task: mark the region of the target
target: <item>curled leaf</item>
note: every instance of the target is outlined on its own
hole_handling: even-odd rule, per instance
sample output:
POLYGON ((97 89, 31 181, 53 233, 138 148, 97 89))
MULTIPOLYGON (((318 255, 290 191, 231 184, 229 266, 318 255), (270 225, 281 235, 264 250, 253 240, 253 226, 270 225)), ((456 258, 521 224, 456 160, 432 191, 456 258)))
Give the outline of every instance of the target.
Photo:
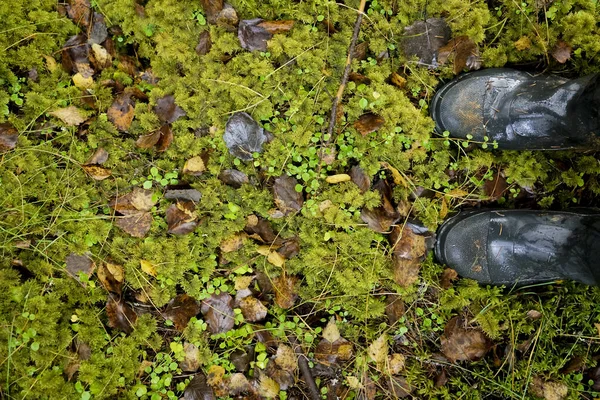
POLYGON ((464 68, 471 70, 478 70, 481 66, 481 61, 478 47, 471 39, 466 36, 459 36, 449 41, 446 45, 439 49, 439 62, 442 64, 446 63, 450 57, 454 56, 454 65, 453 70, 455 74, 459 74, 464 68))
POLYGON ((441 338, 441 351, 447 358, 453 362, 460 361, 475 361, 481 359, 491 347, 491 343, 485 334, 478 328, 468 327, 465 320, 460 317, 453 317, 446 325, 444 329, 444 333, 441 338))
POLYGON ((194 202, 183 201, 172 205, 167 209, 166 216, 168 227, 168 233, 179 235, 187 234, 193 232, 196 228, 198 224, 194 202))

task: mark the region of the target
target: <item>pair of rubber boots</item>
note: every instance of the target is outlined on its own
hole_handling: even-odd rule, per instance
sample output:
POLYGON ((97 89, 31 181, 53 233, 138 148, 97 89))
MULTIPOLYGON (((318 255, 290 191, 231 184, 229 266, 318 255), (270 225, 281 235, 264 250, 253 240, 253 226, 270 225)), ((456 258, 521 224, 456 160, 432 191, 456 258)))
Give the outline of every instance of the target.
MULTIPOLYGON (((497 143, 499 149, 512 150, 536 150, 591 149, 600 147, 600 87, 599 74, 571 80, 549 75, 533 76, 527 73, 508 69, 488 69, 463 75, 442 87, 433 98, 430 108, 438 133, 449 132, 450 136, 480 142, 497 143)), ((600 210, 587 208, 561 212, 524 210, 482 210, 462 212, 444 222, 438 231, 435 253, 438 260, 456 270, 461 276, 489 284, 517 286, 564 279, 572 279, 589 285, 600 285, 600 210)))

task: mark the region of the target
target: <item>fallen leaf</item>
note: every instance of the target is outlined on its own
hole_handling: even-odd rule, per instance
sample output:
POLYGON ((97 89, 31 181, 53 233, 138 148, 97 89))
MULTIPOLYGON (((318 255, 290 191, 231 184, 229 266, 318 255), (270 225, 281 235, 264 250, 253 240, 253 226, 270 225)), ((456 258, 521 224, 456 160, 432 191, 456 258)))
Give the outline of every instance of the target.
POLYGON ((387 295, 386 302, 385 313, 388 318, 388 322, 389 326, 393 326, 405 313, 405 306, 401 296, 395 294, 387 295))
POLYGON ((415 389, 408 382, 405 377, 399 376, 389 376, 387 380, 388 382, 388 389, 391 394, 393 398, 405 398, 411 396, 411 392, 415 389))
POLYGON ((270 140, 264 129, 248 114, 244 112, 236 112, 227 121, 223 138, 227 147, 232 155, 246 161, 252 161, 254 152, 258 153, 262 152, 262 145, 270 140))
POLYGON ((234 8, 228 3, 224 3, 222 10, 217 14, 215 24, 218 26, 222 27, 226 30, 230 32, 235 32, 238 25, 239 18, 234 8))
POLYGON ((213 391, 211 387, 207 384, 206 377, 203 373, 197 373, 194 377, 190 382, 186 388, 183 395, 183 400, 215 400, 216 398, 213 391))
POLYGON ((2 123, 0 126, 0 153, 6 152, 15 148, 17 143, 18 136, 19 136, 18 132, 11 124, 7 123, 2 123))
POLYGON ((184 346, 184 358, 179 365, 182 371, 189 372, 193 372, 197 371, 200 367, 201 363, 200 357, 201 357, 200 351, 196 345, 185 341, 184 346))
POLYGON ((351 176, 347 174, 337 174, 335 175, 327 176, 325 180, 326 180, 326 182, 331 184, 335 184, 343 182, 351 181, 351 176))
POLYGON ((286 371, 276 364, 273 360, 269 360, 265 369, 264 373, 278 383, 280 391, 285 391, 292 387, 295 383, 294 374, 290 371, 286 371))
POLYGON ((73 253, 66 257, 66 269, 69 274, 75 279, 79 280, 79 273, 85 273, 88 277, 92 274, 96 267, 95 263, 88 257, 84 255, 80 255, 73 253))
POLYGON ((249 182, 248 176, 244 173, 240 171, 233 169, 227 169, 219 172, 218 178, 224 183, 235 188, 239 188, 243 185, 249 182))
POLYGON ((123 92, 122 94, 118 95, 109 108, 107 112, 108 119, 121 131, 127 131, 129 128, 133 120, 135 111, 134 106, 134 102, 130 93, 128 92, 123 92))
POLYGON ((528 50, 531 46, 532 44, 530 39, 526 36, 522 36, 519 40, 515 41, 514 44, 515 48, 520 51, 528 50))
POLYGON ((217 397, 220 398, 224 397, 227 393, 224 377, 225 375, 225 370, 222 366, 218 365, 211 365, 207 372, 207 382, 213 389, 217 397))
POLYGON ((112 66, 112 57, 104 47, 94 42, 91 46, 91 55, 92 55, 91 59, 92 63, 96 69, 100 71, 111 66, 112 66))
POLYGON ((219 13, 223 10, 224 4, 224 0, 200 0, 200 2, 209 22, 214 23, 219 13))
POLYGON ((332 343, 336 342, 337 340, 341 338, 341 336, 334 317, 331 317, 328 323, 324 329, 323 332, 323 339, 324 339, 332 343))
POLYGON ((238 37, 241 47, 249 51, 259 50, 263 52, 267 50, 267 41, 272 38, 273 34, 266 29, 260 26, 260 23, 264 21, 259 18, 248 20, 241 20, 238 27, 238 37))
POLYGON ((390 81, 392 84, 400 89, 404 89, 405 88, 407 83, 407 79, 403 77, 403 76, 396 72, 392 72, 390 76, 390 81))
POLYGON ((438 50, 447 43, 451 35, 451 31, 443 18, 430 18, 425 21, 419 20, 409 26, 404 28, 404 38, 401 44, 401 47, 407 57, 417 56, 419 59, 419 63, 435 68, 438 66, 436 61, 438 50))
POLYGON ((464 319, 460 317, 453 317, 446 325, 444 329, 444 333, 441 338, 441 351, 451 362, 462 361, 476 361, 482 358, 488 351, 491 347, 491 342, 480 328, 474 328, 466 326, 464 319))
POLYGON ((81 110, 74 106, 69 106, 64 108, 58 109, 49 114, 58 118, 62 121, 68 126, 76 126, 86 121, 87 118, 81 110))
POLYGON ((239 307, 241 310, 245 320, 248 322, 257 322, 262 320, 266 318, 268 310, 259 300, 252 296, 249 296, 242 299, 239 304, 239 307))
POLYGON ((162 122, 170 124, 174 122, 181 117, 186 115, 185 111, 175 104, 175 100, 173 95, 167 95, 157 100, 157 104, 154 108, 154 111, 162 122))
POLYGON ((229 359, 235 367, 237 371, 244 372, 248 371, 250 366, 250 360, 251 362, 250 355, 246 351, 239 349, 233 351, 230 355, 229 359))
POLYGON ((82 165, 81 167, 93 180, 101 181, 111 176, 112 173, 110 169, 103 167, 99 165, 82 165))
POLYGON ((282 267, 285 263, 285 258, 282 256, 277 252, 271 249, 271 246, 259 246, 257 250, 258 253, 267 257, 267 261, 277 267, 282 267))
POLYGON ((277 249, 277 253, 281 255, 285 259, 289 259, 298 255, 300 251, 300 245, 299 238, 296 236, 285 240, 281 246, 277 249))
POLYGON ((263 243, 275 246, 279 246, 283 243, 283 239, 277 235, 275 233, 269 221, 263 218, 256 217, 255 215, 250 215, 247 219, 248 221, 244 229, 244 230, 250 237, 263 243))
POLYGON ((350 72, 348 78, 349 81, 354 82, 358 84, 363 84, 367 85, 371 83, 371 79, 366 76, 356 72, 350 72))
POLYGON ((209 31, 203 31, 200 35, 198 44, 195 48, 196 53, 199 55, 205 55, 209 53, 212 46, 212 42, 211 37, 209 31))
POLYGON ((563 400, 568 394, 568 386, 561 382, 558 382, 547 380, 539 376, 534 376, 531 383, 530 388, 532 394, 538 397, 540 397, 546 400, 563 400))
POLYGON ((152 214, 145 212, 139 212, 137 213, 129 214, 122 216, 118 216, 115 220, 115 224, 121 229, 133 237, 142 238, 147 234, 151 227, 153 220, 152 214))
POLYGON ((109 154, 105 149, 100 147, 94 153, 86 162, 85 165, 95 165, 93 164, 99 165, 103 164, 108 160, 109 154))
POLYGON ((73 75, 72 79, 74 86, 78 88, 78 89, 85 90, 92 88, 94 84, 93 76, 89 73, 83 73, 79 72, 74 75, 73 75))
POLYGON ((284 309, 289 309, 293 306, 298 296, 296 290, 296 286, 298 282, 298 278, 294 276, 283 274, 273 280, 273 288, 275 292, 275 301, 278 306, 284 309))
POLYGON ((202 196, 202 194, 197 190, 186 184, 180 185, 168 185, 165 191, 164 196, 167 200, 182 201, 187 201, 195 203, 193 204, 198 204, 202 196))
POLYGON ((128 334, 133 331, 133 325, 137 319, 137 315, 132 308, 121 299, 117 299, 117 297, 109 293, 109 297, 106 306, 106 310, 108 318, 108 324, 111 328, 118 329, 128 334))
POLYGON ((157 152, 162 152, 166 151, 171 144, 174 138, 171 127, 170 125, 163 125, 160 129, 160 137, 156 145, 157 152))
POLYGON ((93 44, 100 44, 106 41, 108 37, 108 29, 107 29, 104 17, 101 13, 95 12, 92 15, 92 24, 88 31, 88 41, 93 44))
POLYGON ((366 59, 369 43, 365 41, 366 42, 359 43, 355 45, 354 51, 352 55, 352 58, 356 60, 362 60, 366 59))
POLYGON ((562 40, 559 40, 554 47, 551 52, 551 54, 559 63, 563 64, 571 58, 572 48, 570 45, 562 40))
POLYGON ((452 282, 458 279, 458 274, 455 270, 450 268, 445 268, 442 274, 440 285, 443 289, 447 289, 451 287, 452 287, 452 282))
POLYGON ((167 305, 163 313, 165 319, 173 321, 174 325, 177 330, 182 331, 186 328, 190 319, 196 316, 200 313, 200 306, 196 300, 187 294, 180 294, 170 301, 167 305))
POLYGON ((388 340, 387 336, 385 333, 380 336, 372 343, 371 343, 367 349, 367 353, 370 359, 376 362, 378 366, 382 365, 386 362, 388 355, 388 344, 387 340, 388 340))
POLYGON ((340 334, 334 318, 332 317, 323 331, 323 338, 319 342, 315 350, 315 358, 324 365, 337 365, 342 362, 349 361, 353 355, 353 344, 347 340, 343 338, 340 334))
POLYGON ((258 26, 264 29, 268 32, 273 35, 287 32, 293 28, 294 24, 294 20, 279 20, 277 21, 264 21, 259 23, 258 26))
POLYGON ((454 65, 453 70, 455 74, 459 74, 465 67, 469 70, 478 70, 481 66, 481 60, 478 47, 471 39, 466 36, 459 36, 449 41, 448 44, 439 49, 438 58, 441 65, 447 62, 452 55, 454 58, 454 65))
POLYGON ((508 189, 508 184, 505 177, 501 174, 495 171, 492 176, 493 180, 486 180, 483 186, 483 190, 485 194, 489 197, 491 201, 495 201, 504 195, 504 194, 508 189))
POLYGON ((161 133, 159 129, 149 134, 140 136, 136 141, 136 145, 138 148, 147 149, 154 147, 157 144, 161 137, 161 133))
POLYGON ((261 397, 266 398, 275 398, 279 396, 280 386, 278 382, 271 378, 265 375, 261 375, 259 382, 258 393, 261 397))
POLYGON ((254 279, 256 277, 252 276, 247 276, 243 275, 245 276, 236 276, 234 280, 234 286, 235 290, 239 291, 247 289, 254 279))
POLYGON ((392 231, 389 237, 390 243, 392 247, 392 255, 394 279, 396 283, 403 287, 407 287, 414 283, 418 278, 421 263, 425 256, 427 251, 425 237, 418 235, 408 226, 395 226, 392 231))
POLYGON ((69 18, 73 20, 73 22, 79 26, 88 27, 90 21, 91 15, 91 5, 89 0, 70 0, 67 9, 67 14, 69 18))
POLYGON ((90 66, 89 55, 90 46, 87 42, 86 35, 80 34, 71 37, 66 41, 61 51, 61 57, 63 68, 67 71, 74 73, 85 73, 91 76, 90 72, 94 73, 90 66))
POLYGON ((193 232, 198 225, 194 202, 188 201, 182 201, 171 205, 166 212, 166 219, 168 227, 168 233, 179 235, 184 235, 193 232))
POLYGON ((140 266, 142 271, 151 276, 156 277, 157 273, 155 265, 149 261, 142 259, 140 261, 140 266))
POLYGON ((286 215, 299 211, 302 207, 304 199, 302 193, 296 191, 296 186, 299 182, 294 178, 285 174, 275 179, 273 187, 273 192, 275 204, 279 210, 280 210, 286 215))
POLYGON ((363 194, 370 189, 371 183, 369 176, 365 173, 363 169, 356 165, 351 168, 350 172, 350 176, 353 183, 355 183, 363 194))
POLYGON ((223 293, 219 294, 214 294, 210 297, 202 301, 201 311, 211 333, 215 334, 227 332, 234 327, 234 317, 233 307, 234 301, 231 295, 227 293, 223 293))
POLYGON ((228 379, 227 385, 229 392, 229 394, 234 396, 239 395, 245 392, 248 392, 252 390, 250 383, 243 373, 233 373, 228 379))
POLYGON ((200 176, 206 169, 204 162, 200 156, 195 156, 185 162, 182 172, 193 176, 200 176))
POLYGON ((121 294, 124 281, 124 273, 122 268, 120 265, 109 263, 103 263, 98 269, 97 274, 98 278, 105 289, 109 291, 114 293, 121 294))
POLYGON ((386 180, 380 180, 374 185, 373 189, 379 191, 381 198, 381 205, 372 209, 362 208, 360 218, 367 224, 369 228, 377 232, 383 233, 387 233, 392 224, 393 224, 401 217, 391 202, 391 197, 392 195, 391 188, 386 180))
MULTIPOLYGON (((543 315, 542 313, 536 310, 529 310, 526 315, 527 315, 527 317, 533 320, 536 320, 542 317, 543 315)), ((599 337, 600 335, 600 329, 599 331, 599 337)))
POLYGON ((384 118, 378 115, 371 113, 366 113, 361 116, 357 121, 355 121, 353 126, 357 129, 362 136, 365 136, 370 133, 378 130, 385 122, 384 118))
POLYGON ((387 370, 389 374, 394 375, 399 373, 404 369, 405 363, 405 356, 401 354, 397 353, 388 356, 387 370))
POLYGON ((380 162, 380 165, 391 172, 393 180, 396 185, 401 185, 405 187, 408 187, 406 180, 402 175, 397 169, 386 162, 380 162))
POLYGON ((222 241, 219 247, 222 253, 228 253, 236 251, 243 247, 244 241, 247 237, 247 235, 243 233, 239 233, 233 235, 222 241))

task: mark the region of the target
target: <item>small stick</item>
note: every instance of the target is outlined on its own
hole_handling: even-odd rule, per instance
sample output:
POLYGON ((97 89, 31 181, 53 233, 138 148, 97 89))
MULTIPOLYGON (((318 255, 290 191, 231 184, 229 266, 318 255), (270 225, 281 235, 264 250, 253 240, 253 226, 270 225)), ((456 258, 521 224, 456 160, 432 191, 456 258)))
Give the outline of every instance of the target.
POLYGON ((361 0, 358 10, 357 20, 355 22, 353 34, 348 52, 347 58, 344 71, 341 82, 336 95, 333 100, 331 114, 328 129, 329 138, 326 143, 330 143, 333 137, 333 132, 336 122, 338 105, 342 98, 351 68, 351 64, 358 37, 366 3, 366 0, 361 0))
POLYGON ((302 376, 309 390, 311 400, 320 400, 321 398, 320 393, 312 376, 307 357, 305 356, 299 343, 297 338, 293 335, 289 335, 288 338, 289 342, 293 345, 293 349, 298 357, 299 370, 300 369, 302 376))

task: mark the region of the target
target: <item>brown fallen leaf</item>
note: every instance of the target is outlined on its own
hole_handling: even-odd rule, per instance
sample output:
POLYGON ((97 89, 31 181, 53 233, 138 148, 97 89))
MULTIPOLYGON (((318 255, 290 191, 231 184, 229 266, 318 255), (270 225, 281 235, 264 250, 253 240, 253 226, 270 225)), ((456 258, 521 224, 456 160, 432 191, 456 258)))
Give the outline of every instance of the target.
POLYGON ((286 371, 292 372, 296 370, 298 364, 295 352, 291 347, 281 343, 278 347, 274 360, 275 364, 282 369, 286 371))
POLYGON ((354 82, 358 84, 363 84, 367 85, 371 83, 371 79, 366 76, 356 72, 350 72, 348 78, 349 81, 354 82))
POLYGON ((244 230, 250 237, 263 243, 269 244, 273 244, 275 246, 279 246, 283 243, 283 239, 277 235, 275 233, 269 221, 261 217, 253 215, 248 216, 248 221, 244 229, 244 230))
POLYGON ((286 215, 299 211, 302 207, 304 199, 302 193, 297 192, 295 188, 298 183, 296 179, 287 175, 283 175, 277 178, 276 177, 273 187, 273 193, 276 206, 286 215))
POLYGON ((74 74, 79 73, 84 73, 89 76, 93 75, 93 70, 90 65, 89 56, 90 45, 87 42, 86 35, 80 34, 71 37, 66 41, 61 51, 61 55, 62 65, 65 70, 74 74))
POLYGON ((160 129, 160 137, 156 145, 157 152, 162 152, 166 151, 173 141, 174 138, 172 130, 170 125, 163 125, 160 129))
POLYGON ((89 43, 94 44, 101 44, 107 40, 108 36, 108 30, 105 22, 104 15, 98 12, 94 12, 92 15, 92 21, 91 26, 88 27, 87 34, 89 43))
POLYGON ((132 123, 135 114, 134 103, 131 93, 125 91, 116 97, 112 104, 109 108, 107 112, 108 119, 121 131, 127 131, 132 123))
POLYGON ((353 56, 352 58, 358 60, 362 60, 366 59, 368 48, 369 43, 365 41, 356 45, 354 49, 353 56))
POLYGON ((350 171, 350 175, 352 182, 356 184, 360 188, 361 193, 365 193, 370 189, 371 183, 369 176, 364 172, 364 170, 357 165, 354 165, 350 171))
POLYGON ((154 147, 157 144, 161 137, 161 133, 159 129, 149 134, 140 136, 136 141, 136 145, 138 148, 147 149, 154 147))
POLYGON ((193 232, 198 225, 197 216, 195 210, 195 204, 190 201, 183 201, 170 205, 166 212, 166 219, 168 227, 168 232, 177 235, 184 235, 193 232))
POLYGON ((159 118, 161 122, 165 123, 170 124, 174 122, 181 117, 186 115, 185 111, 179 107, 176 103, 173 95, 167 95, 157 100, 157 104, 154 108, 154 112, 156 113, 159 118))
POLYGON ((211 37, 209 31, 203 31, 200 35, 198 44, 195 48, 196 53, 199 55, 205 55, 209 53, 211 48, 212 48, 212 42, 211 37))
POLYGON ((233 235, 222 241, 219 247, 222 253, 226 253, 233 252, 238 250, 243 247, 244 241, 248 236, 244 233, 239 233, 233 235))
POLYGON ((248 322, 257 322, 262 320, 266 318, 268 310, 259 300, 252 296, 248 296, 240 300, 239 305, 245 320, 248 322))
POLYGON ((251 392, 252 388, 250 383, 243 373, 233 373, 227 380, 226 386, 227 386, 230 395, 235 396, 239 395, 245 392, 251 392))
POLYGON ((531 383, 530 387, 531 393, 535 396, 543 398, 545 400, 562 400, 567 397, 569 391, 567 385, 561 382, 557 382, 548 380, 540 376, 534 376, 531 383))
POLYGON ((88 27, 91 19, 91 5, 89 0, 70 0, 67 9, 67 13, 69 18, 76 24, 84 27, 88 27))
POLYGON ((420 64, 424 64, 430 67, 437 67, 435 61, 438 50, 448 42, 452 31, 443 18, 429 18, 424 21, 419 19, 411 25, 404 28, 404 38, 400 46, 407 58, 417 56, 420 64))
POLYGON ((444 333, 441 338, 441 351, 451 362, 462 361, 476 361, 482 358, 488 351, 491 347, 491 342, 480 328, 469 327, 463 318, 457 316, 448 321, 444 329, 444 333))
POLYGON ((239 188, 243 185, 249 183, 248 176, 244 173, 240 171, 233 169, 228 169, 220 172, 218 178, 224 183, 235 188, 239 188))
POLYGON ((405 311, 405 306, 401 296, 395 294, 387 295, 386 302, 385 313, 388 318, 388 325, 392 326, 404 315, 405 311))
POLYGON ((371 113, 367 113, 360 116, 358 120, 354 122, 354 128, 357 129, 362 136, 365 136, 370 133, 378 130, 385 123, 385 119, 378 115, 371 113))
POLYGON ((258 25, 264 20, 258 18, 240 21, 238 28, 238 37, 241 47, 249 51, 253 51, 257 50, 263 52, 267 50, 267 42, 274 36, 264 28, 258 25))
POLYGON ((401 398, 412 397, 411 393, 415 388, 409 384, 405 377, 399 376, 389 376, 387 382, 388 380, 388 389, 393 398, 401 398))
POLYGON ((218 26, 222 27, 226 30, 230 32, 235 32, 238 25, 239 19, 236 10, 228 3, 224 3, 222 10, 217 14, 215 24, 218 26))
POLYGON ((285 240, 281 246, 277 249, 277 253, 278 253, 285 259, 289 259, 294 257, 298 255, 300 251, 300 242, 298 236, 293 237, 285 240))
POLYGON ((97 274, 98 278, 105 289, 109 291, 117 294, 121 294, 124 281, 124 273, 122 268, 120 265, 109 263, 103 263, 98 269, 97 274))
POLYGON ((452 287, 452 282, 458 279, 458 274, 455 270, 450 268, 445 268, 442 274, 442 276, 440 281, 440 285, 443 289, 447 289, 451 287, 452 287))
POLYGON ((193 372, 197 371, 200 367, 201 363, 201 355, 200 351, 198 347, 191 343, 187 342, 184 345, 184 360, 179 363, 180 367, 182 371, 189 372, 193 372))
POLYGON ((17 130, 9 123, 2 123, 0 126, 0 153, 6 152, 15 148, 17 143, 17 140, 19 135, 17 130))
POLYGON ((502 174, 495 171, 492 180, 486 180, 483 186, 483 190, 486 195, 489 196, 490 200, 494 201, 498 199, 503 196, 508 189, 508 184, 505 177, 502 174))
POLYGON ((405 88, 407 83, 407 79, 403 77, 403 76, 396 72, 392 72, 390 76, 390 82, 395 86, 400 89, 404 89, 405 88))
POLYGON ((119 196, 113 199, 109 203, 109 207, 113 208, 115 211, 124 215, 135 214, 139 212, 150 211, 156 202, 153 198, 153 191, 139 188, 134 188, 132 191, 124 195, 119 196))
POLYGON ((182 170, 183 174, 186 174, 194 176, 200 176, 206 171, 206 167, 204 162, 201 156, 195 156, 186 161, 182 170))
POLYGON ((404 369, 405 365, 405 356, 396 352, 388 357, 387 365, 386 366, 388 371, 390 375, 394 375, 399 373, 404 369))
POLYGON ((555 60, 562 64, 563 64, 571 58, 572 48, 570 45, 562 40, 559 40, 551 51, 551 54, 555 60))
POLYGON ((268 262, 272 264, 277 267, 282 267, 285 263, 285 258, 276 251, 272 250, 271 246, 265 246, 258 246, 257 252, 262 255, 266 256, 268 262))
POLYGON ((108 300, 106 306, 106 310, 108 318, 108 324, 111 328, 118 329, 128 334, 133 331, 133 325, 137 319, 137 315, 132 308, 121 299, 114 295, 109 293, 108 300))
POLYGON ((84 91, 93 87, 94 85, 94 80, 91 72, 89 72, 83 73, 79 72, 74 75, 73 74, 72 80, 75 87, 84 91))
POLYGON ((468 36, 460 36, 451 40, 444 46, 439 49, 438 56, 438 60, 441 64, 445 64, 453 55, 454 61, 454 66, 453 68, 454 74, 459 74, 465 67, 469 70, 478 70, 481 66, 481 60, 478 47, 468 36))
POLYGON ((323 331, 323 337, 319 342, 315 350, 315 358, 321 363, 327 365, 338 365, 343 362, 348 361, 353 357, 353 344, 347 340, 343 338, 340 334, 334 318, 332 317, 323 331))
POLYGON ((294 24, 294 20, 279 20, 275 21, 263 21, 256 25, 264 29, 272 35, 287 32, 293 28, 294 24))
POLYGON ((142 238, 147 234, 151 227, 153 220, 152 214, 148 212, 137 212, 139 213, 134 213, 116 217, 115 224, 121 229, 133 237, 142 238))
POLYGON ((224 0, 200 0, 200 2, 209 22, 214 23, 219 13, 223 10, 224 4, 224 0))
POLYGON ((389 237, 390 243, 392 247, 392 254, 394 281, 403 287, 407 287, 414 283, 418 278, 421 264, 427 252, 425 237, 415 234, 411 228, 407 226, 395 226, 392 231, 389 237))
POLYGON ((289 309, 293 306, 298 296, 296 290, 296 286, 298 283, 298 278, 294 276, 283 274, 273 280, 273 289, 275 292, 275 301, 278 306, 284 309, 289 309))
POLYGON ((206 376, 201 372, 194 376, 194 377, 187 386, 184 392, 183 400, 215 400, 216 398, 213 390, 207 383, 206 376))
POLYGON ((112 57, 109 53, 104 47, 94 42, 91 46, 91 61, 94 66, 94 68, 100 71, 111 66, 112 66, 112 57))
POLYGON ((259 382, 258 393, 262 398, 276 398, 279 394, 280 390, 280 386, 278 382, 271 378, 266 375, 261 375, 259 382))
POLYGON ((103 164, 108 160, 109 154, 106 150, 100 147, 94 153, 85 163, 85 165, 95 165, 93 164, 99 165, 103 164))
POLYGON ((173 321, 175 328, 180 331, 184 330, 188 324, 189 320, 199 314, 200 310, 200 306, 196 300, 187 294, 180 294, 170 301, 167 305, 163 313, 165 319, 173 321))
POLYGON ((92 274, 96 267, 95 263, 91 259, 85 255, 80 255, 72 253, 66 257, 66 269, 69 275, 78 280, 79 280, 79 274, 83 273, 87 274, 88 278, 92 274))
POLYGON ((393 224, 401 217, 391 202, 392 194, 391 188, 386 180, 379 180, 373 187, 373 189, 379 191, 381 198, 381 205, 372 209, 362 208, 360 218, 367 224, 369 228, 377 232, 383 233, 387 233, 392 224, 393 224))
POLYGON ((110 169, 103 167, 99 165, 82 165, 81 167, 93 180, 101 181, 111 176, 112 173, 110 169))
POLYGON ((235 317, 233 310, 234 300, 228 293, 223 293, 219 294, 214 294, 210 297, 202 301, 201 311, 208 326, 211 333, 215 334, 227 332, 234 327, 235 317))
POLYGON ((82 110, 72 105, 67 107, 58 109, 49 113, 49 114, 58 118, 62 121, 68 126, 77 126, 86 121, 86 117, 82 110))

